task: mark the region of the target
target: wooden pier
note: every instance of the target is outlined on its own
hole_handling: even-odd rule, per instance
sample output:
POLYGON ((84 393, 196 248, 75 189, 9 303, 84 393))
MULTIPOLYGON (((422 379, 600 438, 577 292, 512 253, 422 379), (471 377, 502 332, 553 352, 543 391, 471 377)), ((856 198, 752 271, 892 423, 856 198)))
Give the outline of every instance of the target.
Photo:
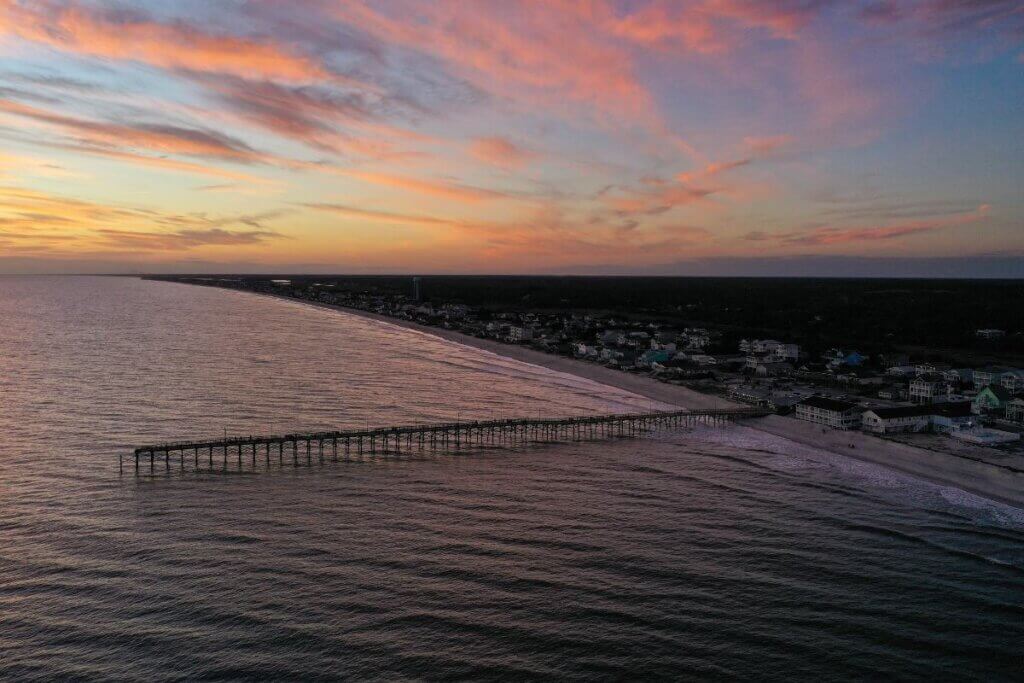
MULTIPOLYGON (((263 436, 230 437, 216 440, 176 442, 142 446, 134 450, 135 472, 148 459, 149 471, 153 473, 161 460, 169 472, 174 464, 183 470, 189 466, 199 471, 204 465, 208 471, 215 471, 215 460, 223 471, 236 462, 238 470, 250 463, 253 468, 260 464, 298 465, 366 454, 379 455, 460 450, 468 448, 503 447, 542 443, 633 437, 656 431, 692 427, 699 425, 723 426, 735 420, 765 416, 769 412, 759 408, 689 410, 551 418, 523 418, 393 426, 369 429, 263 436)), ((123 474, 124 460, 121 456, 119 466, 123 474)))

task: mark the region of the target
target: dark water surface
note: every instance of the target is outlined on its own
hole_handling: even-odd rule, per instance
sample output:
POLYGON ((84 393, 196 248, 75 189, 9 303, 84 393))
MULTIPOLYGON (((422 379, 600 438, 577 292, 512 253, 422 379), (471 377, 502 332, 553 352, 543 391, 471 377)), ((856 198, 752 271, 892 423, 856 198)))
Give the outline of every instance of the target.
POLYGON ((244 472, 118 475, 117 454, 137 443, 170 438, 505 415, 563 414, 648 408, 648 400, 361 318, 240 293, 127 279, 0 278, 0 678, 135 680, 405 678, 735 678, 1020 680, 1024 662, 1024 512, 738 428, 681 433, 644 440, 570 444, 430 457, 362 457, 339 463, 244 472))

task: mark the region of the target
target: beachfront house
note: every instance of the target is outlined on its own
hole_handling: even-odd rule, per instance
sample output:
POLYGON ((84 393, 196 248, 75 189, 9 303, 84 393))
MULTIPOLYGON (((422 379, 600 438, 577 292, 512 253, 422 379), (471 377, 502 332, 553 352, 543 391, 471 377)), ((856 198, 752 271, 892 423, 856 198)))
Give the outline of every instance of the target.
POLYGON ((923 432, 929 429, 933 409, 928 405, 916 405, 881 408, 875 408, 865 411, 862 416, 862 430, 878 434, 887 434, 907 432, 923 432))
POLYGON ((960 402, 876 408, 863 412, 862 430, 878 434, 911 433, 931 431, 939 433, 950 433, 956 430, 973 427, 976 419, 969 402, 960 402))
POLYGON ((819 396, 811 396, 796 404, 795 408, 796 418, 841 430, 857 429, 860 425, 862 420, 862 409, 856 404, 851 402, 819 396))
POLYGON ((959 401, 933 405, 934 412, 931 416, 931 428, 935 433, 948 434, 956 431, 973 427, 978 419, 973 412, 972 404, 967 401, 959 401))
POLYGON ((1007 420, 1024 423, 1024 399, 1020 398, 1015 398, 1007 403, 1005 415, 1007 420))
POLYGON ((976 414, 993 415, 1000 415, 1004 413, 1007 405, 1013 398, 1007 389, 999 384, 990 384, 982 389, 973 400, 973 409, 976 414))

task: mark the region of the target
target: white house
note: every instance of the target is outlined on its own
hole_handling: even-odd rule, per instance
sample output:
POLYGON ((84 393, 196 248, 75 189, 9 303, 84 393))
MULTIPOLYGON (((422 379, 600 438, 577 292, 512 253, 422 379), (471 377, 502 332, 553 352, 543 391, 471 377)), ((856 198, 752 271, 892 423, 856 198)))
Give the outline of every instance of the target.
POLYGON ((864 412, 862 418, 862 430, 869 432, 883 434, 906 432, 920 432, 927 431, 930 425, 932 410, 931 406, 905 406, 871 409, 864 412))
POLYGON ((911 402, 919 404, 925 404, 947 399, 948 394, 948 385, 943 377, 936 375, 925 375, 916 378, 910 382, 909 389, 909 395, 911 402))
POLYGON ((874 433, 885 434, 908 432, 922 432, 931 430, 941 433, 949 433, 955 430, 973 426, 975 419, 969 402, 875 408, 863 412, 862 430, 874 433))
POLYGON ((848 430, 859 428, 862 418, 862 409, 855 403, 824 397, 812 396, 795 405, 796 418, 838 429, 848 430))

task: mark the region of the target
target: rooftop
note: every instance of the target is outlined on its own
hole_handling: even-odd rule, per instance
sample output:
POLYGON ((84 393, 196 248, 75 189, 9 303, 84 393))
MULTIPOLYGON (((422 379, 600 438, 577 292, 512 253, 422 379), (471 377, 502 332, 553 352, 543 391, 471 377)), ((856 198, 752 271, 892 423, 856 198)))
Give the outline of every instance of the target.
POLYGON ((850 402, 826 397, 816 396, 811 396, 800 402, 803 405, 830 411, 843 412, 857 408, 857 404, 850 402))

